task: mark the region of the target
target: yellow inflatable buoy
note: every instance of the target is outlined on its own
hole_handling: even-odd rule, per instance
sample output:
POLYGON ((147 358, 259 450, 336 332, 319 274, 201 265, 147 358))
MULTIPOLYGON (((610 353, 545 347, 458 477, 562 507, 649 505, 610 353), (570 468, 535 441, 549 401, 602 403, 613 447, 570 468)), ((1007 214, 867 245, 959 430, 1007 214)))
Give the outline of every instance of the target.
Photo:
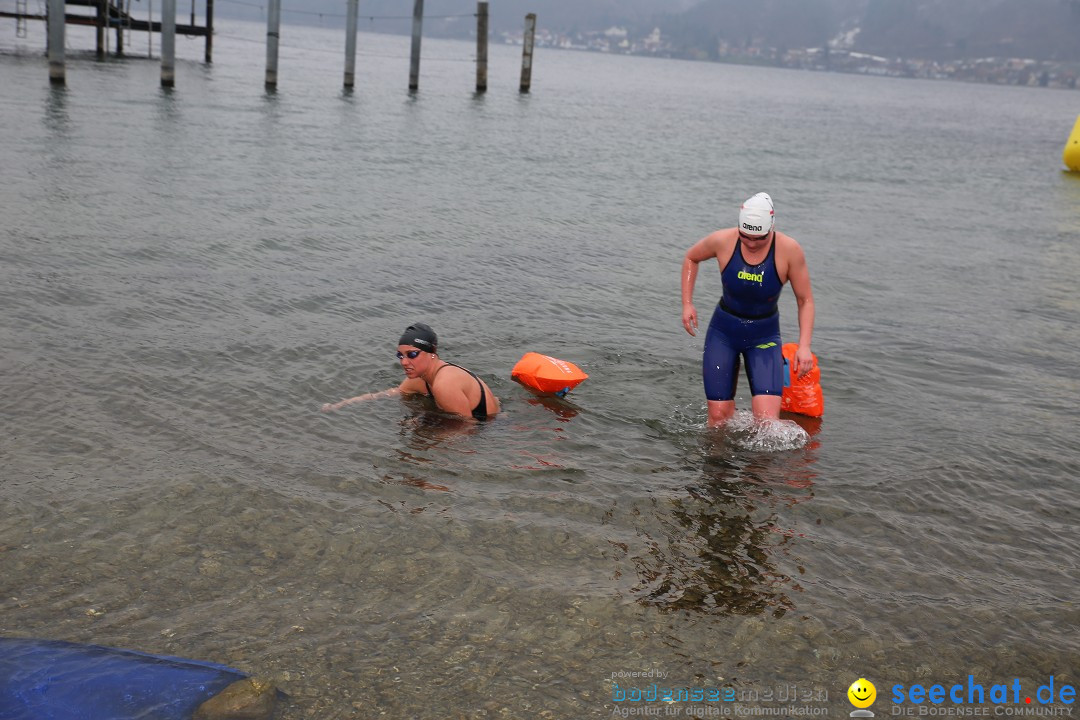
POLYGON ((1071 171, 1080 172, 1080 115, 1077 120, 1065 146, 1063 153, 1063 159, 1064 163, 1071 171))

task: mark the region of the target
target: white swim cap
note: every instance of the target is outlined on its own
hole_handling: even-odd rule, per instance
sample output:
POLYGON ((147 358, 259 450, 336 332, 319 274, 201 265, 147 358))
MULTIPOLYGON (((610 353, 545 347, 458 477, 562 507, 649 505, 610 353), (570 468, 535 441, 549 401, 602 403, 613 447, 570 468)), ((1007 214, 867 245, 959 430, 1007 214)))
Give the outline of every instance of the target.
POLYGON ((759 192, 744 202, 740 208, 739 219, 739 230, 748 236, 765 236, 774 228, 774 212, 772 199, 767 193, 759 192))

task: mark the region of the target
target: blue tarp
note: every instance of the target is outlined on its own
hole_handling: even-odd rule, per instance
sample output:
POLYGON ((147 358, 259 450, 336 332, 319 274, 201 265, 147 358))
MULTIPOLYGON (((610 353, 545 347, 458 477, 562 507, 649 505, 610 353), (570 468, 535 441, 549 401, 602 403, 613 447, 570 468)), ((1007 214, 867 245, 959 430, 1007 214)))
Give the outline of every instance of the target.
POLYGON ((198 706, 233 682, 248 675, 219 664, 104 647, 48 640, 0 638, 0 720, 189 720, 198 706))

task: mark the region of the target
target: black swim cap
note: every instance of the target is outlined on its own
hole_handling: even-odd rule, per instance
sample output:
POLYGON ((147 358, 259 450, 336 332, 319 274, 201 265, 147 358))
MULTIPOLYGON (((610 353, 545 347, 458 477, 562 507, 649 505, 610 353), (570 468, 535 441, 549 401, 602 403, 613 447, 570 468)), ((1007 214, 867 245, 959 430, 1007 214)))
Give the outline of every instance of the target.
POLYGON ((436 334, 428 325, 421 323, 416 323, 409 326, 402 335, 399 341, 398 345, 408 345, 416 347, 427 352, 435 353, 437 350, 437 338, 436 334))

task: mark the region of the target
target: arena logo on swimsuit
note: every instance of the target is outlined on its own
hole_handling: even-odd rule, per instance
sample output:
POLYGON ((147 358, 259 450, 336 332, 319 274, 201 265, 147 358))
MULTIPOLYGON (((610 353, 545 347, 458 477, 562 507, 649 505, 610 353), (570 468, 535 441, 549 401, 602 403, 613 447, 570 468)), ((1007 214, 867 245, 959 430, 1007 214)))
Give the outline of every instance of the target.
POLYGON ((737 279, 754 281, 758 283, 763 283, 764 273, 755 274, 749 273, 744 270, 740 270, 737 276, 739 278, 737 279))

